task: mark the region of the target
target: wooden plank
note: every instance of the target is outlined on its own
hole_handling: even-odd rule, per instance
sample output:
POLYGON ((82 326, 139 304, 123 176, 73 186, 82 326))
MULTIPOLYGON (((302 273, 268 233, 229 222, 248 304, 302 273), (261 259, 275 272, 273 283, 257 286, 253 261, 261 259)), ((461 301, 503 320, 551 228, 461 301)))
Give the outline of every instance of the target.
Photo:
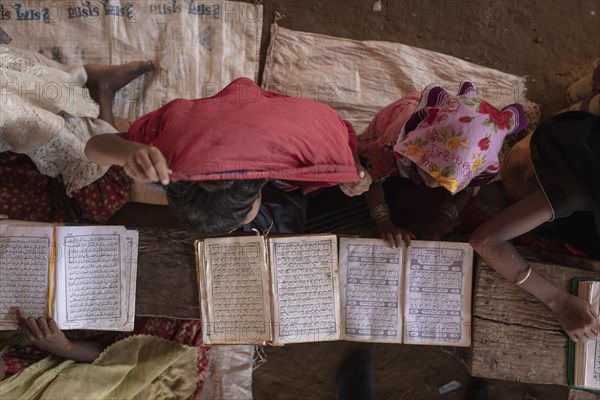
MULTIPOLYGON (((544 384, 567 384, 567 352, 568 338, 551 312, 544 304, 528 293, 504 279, 478 258, 474 291, 473 314, 473 345, 467 364, 472 375, 485 378, 544 384)), ((547 277, 558 286, 570 290, 571 279, 577 276, 600 276, 599 272, 554 265, 531 262, 532 267, 547 277)), ((590 266, 594 269, 600 262, 591 262, 590 266)))
POLYGON ((184 230, 148 228, 140 228, 139 233, 138 268, 137 281, 136 316, 165 316, 188 319, 200 319, 199 300, 195 264, 194 241, 200 236, 184 230))
MULTIPOLYGON (((485 378, 548 384, 566 384, 567 338, 552 314, 542 303, 515 285, 508 282, 488 267, 478 258, 474 286, 473 319, 473 346, 457 355, 468 367, 472 375, 485 378)), ((199 236, 188 231, 172 229, 140 228, 136 316, 165 316, 194 319, 200 318, 195 265, 194 242, 199 236)), ((576 276, 600 276, 600 262, 568 257, 559 261, 568 265, 584 265, 589 271, 540 263, 532 263, 532 267, 548 276, 555 284, 566 288, 570 287, 570 280, 576 276)))
POLYGON ((520 254, 528 260, 533 262, 544 263, 586 270, 600 273, 600 261, 588 258, 571 256, 566 254, 557 253, 526 247, 518 246, 517 248, 520 254))
POLYGON ((597 400, 600 398, 600 394, 590 392, 586 391, 571 389, 569 392, 568 400, 597 400))

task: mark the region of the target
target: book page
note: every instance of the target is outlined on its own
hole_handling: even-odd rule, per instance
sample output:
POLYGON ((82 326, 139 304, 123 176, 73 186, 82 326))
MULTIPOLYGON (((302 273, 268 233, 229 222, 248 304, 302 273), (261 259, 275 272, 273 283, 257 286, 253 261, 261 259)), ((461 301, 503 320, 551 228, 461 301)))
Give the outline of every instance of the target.
POLYGON ((0 330, 12 330, 17 328, 17 319, 13 307, 20 307, 25 317, 31 316, 38 317, 47 315, 49 283, 49 271, 54 228, 50 226, 25 227, 25 223, 13 224, 0 221, 0 330))
MULTIPOLYGON (((600 390, 600 339, 594 341, 582 342, 576 342, 575 379, 575 385, 597 390, 600 390)), ((600 281, 583 281, 579 283, 578 296, 591 303, 598 316, 600 314, 600 281)))
POLYGON ((126 323, 122 330, 125 331, 133 331, 134 328, 135 318, 136 291, 138 256, 138 250, 139 234, 137 230, 133 230, 127 229, 125 236, 125 244, 124 267, 122 271, 125 288, 125 297, 126 303, 125 307, 127 311, 126 318, 126 323))
POLYGON ((405 326, 404 343, 459 346, 471 346, 471 314, 472 272, 473 252, 471 247, 466 243, 413 241, 407 252, 405 264, 404 315, 405 326))
POLYGON ((393 249, 380 239, 341 238, 339 255, 340 275, 342 339, 354 341, 385 342, 401 343, 402 339, 402 315, 401 298, 402 276, 402 249, 393 249))
POLYGON ((55 312, 58 325, 63 329, 88 329, 121 331, 127 329, 128 299, 124 277, 124 270, 128 265, 127 259, 129 255, 126 249, 126 231, 125 227, 111 226, 101 227, 74 226, 56 228, 57 245, 56 290, 55 312))
POLYGON ((265 258, 264 238, 257 236, 251 237, 238 237, 207 239, 200 243, 198 249, 201 273, 200 297, 206 299, 202 315, 205 337, 208 343, 216 344, 221 343, 260 344, 271 340, 271 321, 268 271, 265 258))
POLYGON ((269 253, 274 295, 273 293, 274 311, 273 315, 274 327, 274 343, 278 344, 338 340, 340 335, 339 324, 340 309, 338 272, 337 237, 329 235, 269 238, 269 253))

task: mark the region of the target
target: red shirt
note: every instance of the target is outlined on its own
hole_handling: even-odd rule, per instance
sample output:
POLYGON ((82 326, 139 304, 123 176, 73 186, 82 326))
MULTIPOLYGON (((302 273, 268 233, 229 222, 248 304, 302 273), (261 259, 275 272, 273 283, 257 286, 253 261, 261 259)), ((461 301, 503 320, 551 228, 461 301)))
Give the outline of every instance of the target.
POLYGON ((171 180, 278 179, 305 183, 314 186, 327 186, 359 180, 353 156, 356 146, 356 135, 351 125, 341 119, 335 111, 324 104, 305 99, 291 97, 264 91, 250 79, 240 78, 231 83, 216 95, 208 98, 195 100, 177 99, 133 122, 127 134, 127 139, 156 147, 162 151, 172 172, 171 180))

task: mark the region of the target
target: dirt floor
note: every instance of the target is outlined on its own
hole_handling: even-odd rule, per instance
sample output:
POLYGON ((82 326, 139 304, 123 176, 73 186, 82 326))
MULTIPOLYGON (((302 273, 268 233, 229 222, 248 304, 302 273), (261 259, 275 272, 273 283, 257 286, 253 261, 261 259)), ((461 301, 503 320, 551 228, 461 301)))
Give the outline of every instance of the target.
MULTIPOLYGON (((568 85, 591 71, 595 59, 600 57, 600 0, 425 0, 421 1, 383 0, 381 12, 372 11, 375 0, 262 0, 265 12, 262 54, 262 63, 269 40, 269 27, 276 11, 285 16, 278 24, 287 28, 361 40, 377 40, 398 42, 447 54, 513 74, 528 76, 528 98, 542 105, 543 118, 551 115, 566 106, 565 91, 568 85)), ((439 348, 397 345, 360 345, 344 342, 288 345, 282 348, 266 348, 267 361, 254 372, 254 399, 335 399, 334 377, 336 370, 349 350, 365 347, 371 351, 374 368, 375 399, 467 399, 467 388, 474 383, 466 369, 454 356, 439 348), (436 388, 452 380, 461 381, 463 388, 445 395, 438 395, 436 388)), ((555 400, 568 398, 568 389, 564 387, 489 381, 492 400, 555 400)))

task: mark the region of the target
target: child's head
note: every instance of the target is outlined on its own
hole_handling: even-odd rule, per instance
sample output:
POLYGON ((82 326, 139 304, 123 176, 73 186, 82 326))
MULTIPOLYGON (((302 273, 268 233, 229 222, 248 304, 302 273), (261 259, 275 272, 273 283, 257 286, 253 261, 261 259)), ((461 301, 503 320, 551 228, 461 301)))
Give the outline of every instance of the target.
POLYGON ((207 236, 214 236, 228 233, 253 220, 257 214, 260 206, 262 187, 266 184, 267 180, 223 180, 219 181, 180 181, 171 183, 166 187, 169 206, 174 215, 188 228, 207 236))
POLYGON ((526 123, 523 107, 519 104, 511 104, 500 110, 477 96, 474 86, 469 81, 460 85, 458 95, 452 95, 436 84, 428 86, 423 92, 421 99, 414 113, 405 123, 394 149, 401 157, 400 164, 408 169, 412 165, 416 166, 421 177, 428 186, 442 186, 453 194, 461 190, 477 177, 481 181, 493 177, 499 169, 498 153, 506 136, 519 131, 525 127, 526 123))

